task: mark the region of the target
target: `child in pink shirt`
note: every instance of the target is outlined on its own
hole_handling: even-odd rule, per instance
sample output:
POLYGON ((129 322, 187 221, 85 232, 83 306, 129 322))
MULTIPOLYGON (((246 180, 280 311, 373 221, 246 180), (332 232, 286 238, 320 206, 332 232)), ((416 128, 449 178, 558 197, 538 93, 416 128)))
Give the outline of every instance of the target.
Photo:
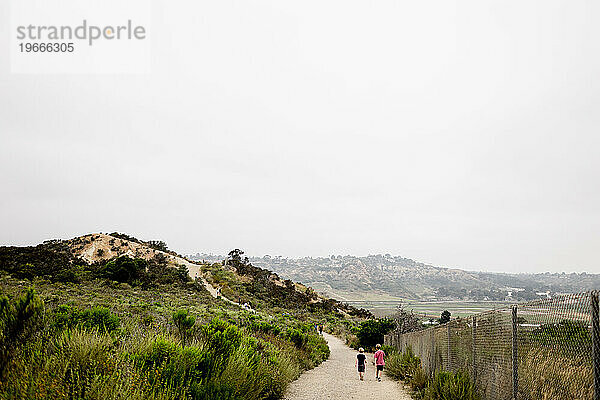
POLYGON ((377 351, 375 352, 374 357, 376 368, 376 380, 380 382, 381 382, 381 378, 380 373, 384 369, 385 361, 384 362, 385 353, 381 349, 381 345, 377 343, 376 347, 377 351))

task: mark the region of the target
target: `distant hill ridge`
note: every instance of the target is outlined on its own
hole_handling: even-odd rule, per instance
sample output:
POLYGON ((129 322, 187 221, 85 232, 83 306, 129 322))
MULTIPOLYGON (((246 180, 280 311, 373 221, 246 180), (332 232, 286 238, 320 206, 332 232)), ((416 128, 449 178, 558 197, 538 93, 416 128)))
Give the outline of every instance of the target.
MULTIPOLYGON (((273 271, 282 277, 303 283, 326 295, 346 300, 364 299, 366 295, 383 297, 422 300, 472 300, 517 301, 530 300, 565 293, 571 293, 600 288, 600 274, 577 273, 565 274, 508 274, 464 271, 459 269, 438 267, 418 262, 408 258, 386 254, 361 257, 352 256, 306 257, 297 259, 267 256, 261 257, 250 257, 251 264, 273 271)), ((223 259, 218 256, 196 254, 192 259, 223 259)))

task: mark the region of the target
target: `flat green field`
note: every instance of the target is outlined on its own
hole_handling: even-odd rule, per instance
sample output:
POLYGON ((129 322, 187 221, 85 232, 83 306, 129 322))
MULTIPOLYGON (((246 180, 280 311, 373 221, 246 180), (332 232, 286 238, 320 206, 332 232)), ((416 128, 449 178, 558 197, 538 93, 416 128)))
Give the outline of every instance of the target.
POLYGON ((424 320, 431 318, 439 318, 442 311, 446 310, 450 311, 453 317, 463 317, 506 306, 509 303, 497 302, 452 301, 446 301, 428 302, 409 300, 402 301, 376 300, 367 300, 365 301, 349 301, 348 303, 356 307, 369 309, 374 314, 379 317, 387 316, 393 314, 400 305, 408 310, 412 310, 424 320))

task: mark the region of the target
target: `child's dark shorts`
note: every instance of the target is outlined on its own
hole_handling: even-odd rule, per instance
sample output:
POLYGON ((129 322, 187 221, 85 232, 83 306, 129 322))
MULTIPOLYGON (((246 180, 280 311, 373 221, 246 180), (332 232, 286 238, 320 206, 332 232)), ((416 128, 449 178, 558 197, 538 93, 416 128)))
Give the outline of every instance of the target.
POLYGON ((358 372, 364 372, 365 370, 365 366, 364 364, 362 365, 358 365, 358 372))
POLYGON ((383 365, 378 365, 376 366, 377 370, 378 371, 383 371, 384 367, 383 365))

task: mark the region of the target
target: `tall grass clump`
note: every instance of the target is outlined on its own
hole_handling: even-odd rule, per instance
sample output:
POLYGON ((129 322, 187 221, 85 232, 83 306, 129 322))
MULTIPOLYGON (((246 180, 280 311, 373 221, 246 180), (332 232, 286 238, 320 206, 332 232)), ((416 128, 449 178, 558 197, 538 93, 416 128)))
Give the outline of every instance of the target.
POLYGON ((386 361, 386 374, 396 380, 401 380, 410 385, 413 397, 417 399, 428 400, 479 400, 474 387, 470 380, 468 375, 461 373, 439 372, 430 378, 422 367, 420 358, 414 355, 413 350, 409 347, 402 353, 393 350, 386 361))
POLYGON ((417 398, 421 397, 421 394, 428 384, 428 377, 422 367, 420 358, 416 357, 409 346, 406 351, 402 353, 395 351, 388 348, 388 357, 386 363, 386 374, 396 380, 400 380, 404 381, 410 385, 414 393, 417 398))
POLYGON ((480 400, 468 375, 460 372, 456 373, 441 371, 436 374, 431 381, 426 389, 424 399, 429 400, 480 400))
POLYGON ((44 305, 32 288, 28 288, 23 294, 12 301, 4 295, 0 296, 0 381, 4 378, 7 366, 19 348, 28 342, 33 336, 43 321, 44 305))
POLYGON ((386 374, 396 380, 406 380, 414 375, 415 370, 420 367, 421 363, 420 359, 414 355, 413 350, 409 347, 402 353, 396 352, 388 353, 388 358, 386 362, 386 374))
POLYGON ((64 329, 83 328, 88 330, 95 329, 101 332, 112 333, 119 328, 121 323, 119 318, 115 315, 106 307, 94 307, 90 309, 81 310, 69 305, 59 305, 52 316, 52 327, 59 330, 64 329))

